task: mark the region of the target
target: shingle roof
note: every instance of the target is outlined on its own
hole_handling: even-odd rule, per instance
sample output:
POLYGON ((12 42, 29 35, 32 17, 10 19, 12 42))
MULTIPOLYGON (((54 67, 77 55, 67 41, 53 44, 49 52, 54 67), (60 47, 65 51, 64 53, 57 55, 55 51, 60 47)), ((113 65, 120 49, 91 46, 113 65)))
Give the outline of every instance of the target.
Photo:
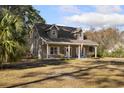
MULTIPOLYGON (((83 43, 83 45, 99 45, 97 43, 90 40, 78 40, 74 37, 73 32, 74 34, 77 30, 77 28, 64 26, 60 26, 56 25, 59 29, 58 34, 58 38, 57 39, 55 38, 50 38, 47 34, 48 29, 52 26, 54 25, 46 24, 37 23, 36 25, 35 23, 35 27, 41 37, 47 41, 49 43, 64 44, 68 43, 71 44, 79 44, 83 43)), ((78 30, 79 32, 79 29, 78 30)))
MULTIPOLYGON (((58 32, 58 37, 61 38, 68 38, 75 39, 72 34, 74 33, 70 33, 76 31, 76 28, 63 26, 57 26, 60 30, 58 32)), ((44 24, 39 23, 35 24, 35 28, 36 26, 38 33, 39 31, 40 36, 42 36, 44 38, 50 38, 51 39, 47 34, 47 30, 53 25, 48 24, 44 24)), ((58 38, 57 37, 57 39, 58 39, 58 38)))

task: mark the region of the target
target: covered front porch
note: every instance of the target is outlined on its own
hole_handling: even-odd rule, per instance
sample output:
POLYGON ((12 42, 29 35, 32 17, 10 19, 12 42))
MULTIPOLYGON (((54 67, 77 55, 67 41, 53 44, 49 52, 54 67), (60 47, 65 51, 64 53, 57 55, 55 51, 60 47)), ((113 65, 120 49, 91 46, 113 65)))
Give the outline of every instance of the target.
POLYGON ((43 57, 47 59, 54 58, 69 58, 67 59, 72 58, 78 58, 78 59, 87 57, 91 57, 91 56, 96 58, 97 56, 97 46, 95 45, 90 45, 76 44, 62 44, 48 43, 50 44, 45 44, 44 48, 41 49, 43 49, 42 51, 42 53, 43 51, 42 56, 45 56, 43 57))

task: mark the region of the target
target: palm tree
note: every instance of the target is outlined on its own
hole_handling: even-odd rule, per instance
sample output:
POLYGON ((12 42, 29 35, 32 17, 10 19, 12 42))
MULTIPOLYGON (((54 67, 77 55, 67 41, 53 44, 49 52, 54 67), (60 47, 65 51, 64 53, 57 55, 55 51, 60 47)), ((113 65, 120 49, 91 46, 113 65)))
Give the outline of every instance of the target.
POLYGON ((23 55, 21 54, 25 52, 24 51, 27 47, 27 45, 30 46, 30 43, 26 41, 29 40, 30 40, 30 33, 33 26, 36 22, 45 23, 45 20, 40 16, 38 11, 31 6, 16 6, 9 5, 5 6, 0 6, 0 14, 1 12, 0 19, 0 60, 1 64, 3 62, 7 62, 13 59, 16 59, 18 55, 23 55))
POLYGON ((24 27, 22 19, 18 16, 12 14, 12 13, 5 9, 4 8, 0 17, 0 61, 3 62, 7 62, 13 58, 17 57, 18 54, 22 53, 24 49, 23 47, 25 46, 26 42, 25 38, 26 34, 26 31, 24 31, 24 27))
POLYGON ((26 40, 30 41, 28 43, 28 47, 32 46, 30 45, 31 35, 33 31, 32 29, 35 23, 45 23, 45 21, 43 17, 39 15, 39 11, 34 8, 33 6, 29 5, 19 5, 21 6, 17 5, 3 5, 5 6, 0 6, 0 8, 6 9, 12 13, 12 14, 20 16, 20 17, 22 20, 25 27, 25 31, 27 32, 27 39, 26 40))

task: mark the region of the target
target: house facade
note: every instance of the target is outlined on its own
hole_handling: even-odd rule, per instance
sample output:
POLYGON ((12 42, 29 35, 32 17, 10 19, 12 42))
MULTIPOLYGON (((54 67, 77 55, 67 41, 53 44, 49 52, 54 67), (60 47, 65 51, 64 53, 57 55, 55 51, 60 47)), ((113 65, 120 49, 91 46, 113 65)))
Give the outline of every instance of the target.
POLYGON ((97 48, 98 44, 97 43, 90 40, 84 39, 84 35, 82 30, 81 28, 77 28, 64 26, 59 26, 54 24, 52 25, 48 24, 44 24, 38 23, 34 25, 31 38, 31 47, 30 52, 31 50, 32 55, 36 56, 40 59, 43 58, 47 59, 52 58, 82 58, 87 57, 91 54, 95 57, 97 57, 97 48))

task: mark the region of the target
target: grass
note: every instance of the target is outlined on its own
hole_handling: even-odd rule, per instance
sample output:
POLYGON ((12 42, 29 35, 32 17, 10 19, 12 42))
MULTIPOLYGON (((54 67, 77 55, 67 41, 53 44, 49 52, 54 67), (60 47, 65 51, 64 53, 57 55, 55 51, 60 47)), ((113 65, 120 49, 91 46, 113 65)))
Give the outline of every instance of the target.
POLYGON ((65 59, 64 62, 73 63, 77 63, 78 61, 78 63, 82 61, 79 59, 65 59))
POLYGON ((66 59, 63 61, 68 62, 80 62, 82 60, 76 59, 66 59))
MULTIPOLYGON (((102 64, 98 64, 93 62, 87 62, 75 59, 76 60, 63 60, 63 62, 64 63, 55 65, 55 64, 48 62, 49 63, 48 65, 46 60, 42 63, 46 63, 47 65, 42 65, 38 67, 34 67, 22 69, 16 69, 18 68, 13 69, 9 69, 3 70, 0 71, 0 87, 26 87, 30 88, 35 87, 56 87, 76 87, 83 88, 90 87, 88 88, 95 87, 124 87, 124 69, 122 64, 120 65, 115 65, 117 64, 111 65, 113 64, 107 64, 103 62, 100 63, 102 64)), ((58 60, 57 62, 59 63, 60 61, 58 60)))

